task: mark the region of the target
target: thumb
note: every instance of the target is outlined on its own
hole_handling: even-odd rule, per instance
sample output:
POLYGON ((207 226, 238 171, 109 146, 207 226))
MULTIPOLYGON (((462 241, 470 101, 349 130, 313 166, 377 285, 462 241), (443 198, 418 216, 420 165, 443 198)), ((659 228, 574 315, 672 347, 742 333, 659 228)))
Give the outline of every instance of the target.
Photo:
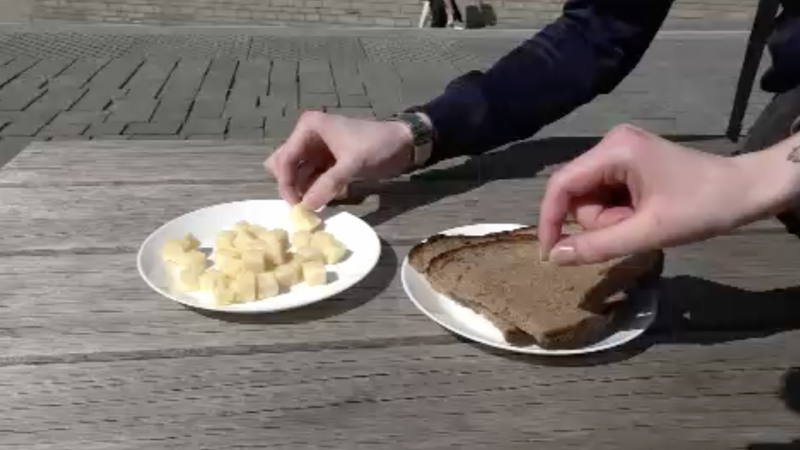
POLYGON ((326 205, 336 197, 348 184, 357 173, 357 169, 351 165, 338 161, 337 163, 318 177, 303 196, 302 203, 305 208, 311 211, 315 211, 326 205))
POLYGON ((549 254, 549 261, 556 265, 563 266, 590 264, 604 262, 616 258, 634 254, 657 248, 659 243, 652 233, 653 228, 644 214, 640 213, 613 225, 602 228, 577 233, 564 238, 555 245, 549 254))

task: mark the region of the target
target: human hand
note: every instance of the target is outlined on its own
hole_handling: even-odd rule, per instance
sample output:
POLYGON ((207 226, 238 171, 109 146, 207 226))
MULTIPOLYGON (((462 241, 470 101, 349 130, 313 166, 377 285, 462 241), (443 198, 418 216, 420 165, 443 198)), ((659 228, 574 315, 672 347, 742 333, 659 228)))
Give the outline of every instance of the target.
POLYGON ((559 266, 600 262, 634 253, 679 245, 709 238, 754 220, 763 212, 753 199, 739 191, 744 180, 740 167, 734 159, 701 152, 671 142, 631 126, 624 125, 615 128, 596 146, 560 169, 550 179, 541 205, 539 232, 543 256, 559 266), (562 239, 561 227, 570 213, 584 231, 562 239))
POLYGON ((309 210, 316 210, 329 202, 354 179, 375 179, 390 178, 402 174, 412 163, 412 135, 408 128, 400 123, 355 119, 315 112, 307 112, 301 116, 289 138, 265 162, 265 167, 276 178, 282 198, 293 205, 300 202, 309 210))

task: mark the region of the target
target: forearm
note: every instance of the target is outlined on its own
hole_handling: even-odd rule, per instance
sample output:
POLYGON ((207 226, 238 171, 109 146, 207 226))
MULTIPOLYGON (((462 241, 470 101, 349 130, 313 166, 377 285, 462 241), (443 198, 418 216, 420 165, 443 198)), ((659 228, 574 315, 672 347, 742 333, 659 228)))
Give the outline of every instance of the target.
POLYGON ((564 15, 498 61, 485 73, 471 72, 453 81, 442 95, 421 108, 430 117, 437 132, 433 161, 466 154, 479 154, 505 144, 530 137, 545 126, 559 119, 600 94, 610 92, 636 65, 656 34, 672 4, 672 0, 570 0, 565 4, 564 15))
POLYGON ((743 189, 743 198, 746 205, 744 209, 745 217, 741 219, 742 224, 781 213, 790 207, 800 203, 800 134, 797 134, 761 152, 750 153, 732 158, 743 189))

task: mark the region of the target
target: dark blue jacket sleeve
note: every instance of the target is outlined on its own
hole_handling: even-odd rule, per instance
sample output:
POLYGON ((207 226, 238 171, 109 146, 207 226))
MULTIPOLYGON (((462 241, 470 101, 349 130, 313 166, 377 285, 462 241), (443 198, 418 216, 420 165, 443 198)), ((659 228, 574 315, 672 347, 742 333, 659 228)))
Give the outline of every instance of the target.
POLYGON ((423 111, 431 118, 437 133, 431 163, 459 155, 482 153, 511 142, 530 137, 543 127, 559 119, 598 95, 610 92, 633 70, 653 40, 672 6, 673 0, 567 0, 562 16, 506 55, 484 73, 472 71, 449 83, 443 94, 417 109, 423 111))

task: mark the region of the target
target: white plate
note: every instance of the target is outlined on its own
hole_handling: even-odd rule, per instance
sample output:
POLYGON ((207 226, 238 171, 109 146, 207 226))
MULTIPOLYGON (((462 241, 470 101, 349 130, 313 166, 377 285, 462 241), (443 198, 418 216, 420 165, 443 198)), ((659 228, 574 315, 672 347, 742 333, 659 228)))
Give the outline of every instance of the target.
MULTIPOLYGON (((654 289, 634 291, 619 313, 614 332, 603 340, 581 348, 549 350, 536 345, 524 346, 512 346, 503 337, 501 332, 489 321, 480 315, 432 289, 426 278, 411 267, 406 256, 401 269, 402 283, 407 294, 416 306, 430 318, 452 332, 467 338, 495 348, 520 353, 543 355, 572 355, 592 353, 616 347, 633 340, 644 332, 654 321, 657 310, 657 296, 654 289)), ((479 235, 522 228, 517 224, 482 224, 455 228, 442 232, 442 234, 479 235)))
POLYGON ((283 311, 308 305, 336 295, 356 284, 368 275, 378 262, 381 250, 379 238, 371 227, 359 218, 346 212, 340 212, 328 218, 322 213, 325 230, 331 233, 349 249, 346 259, 335 265, 327 266, 329 283, 323 286, 309 286, 302 284, 293 287, 290 291, 268 299, 222 307, 213 307, 207 294, 197 292, 183 293, 172 288, 170 268, 160 258, 160 250, 166 240, 183 237, 187 233, 191 233, 201 242, 201 250, 208 254, 213 246, 218 233, 242 220, 272 229, 281 228, 291 232, 291 226, 288 222, 289 205, 281 200, 250 200, 221 204, 197 210, 170 221, 151 234, 143 243, 138 254, 138 266, 140 274, 149 286, 166 297, 188 306, 209 310, 242 313, 259 313, 283 311))

